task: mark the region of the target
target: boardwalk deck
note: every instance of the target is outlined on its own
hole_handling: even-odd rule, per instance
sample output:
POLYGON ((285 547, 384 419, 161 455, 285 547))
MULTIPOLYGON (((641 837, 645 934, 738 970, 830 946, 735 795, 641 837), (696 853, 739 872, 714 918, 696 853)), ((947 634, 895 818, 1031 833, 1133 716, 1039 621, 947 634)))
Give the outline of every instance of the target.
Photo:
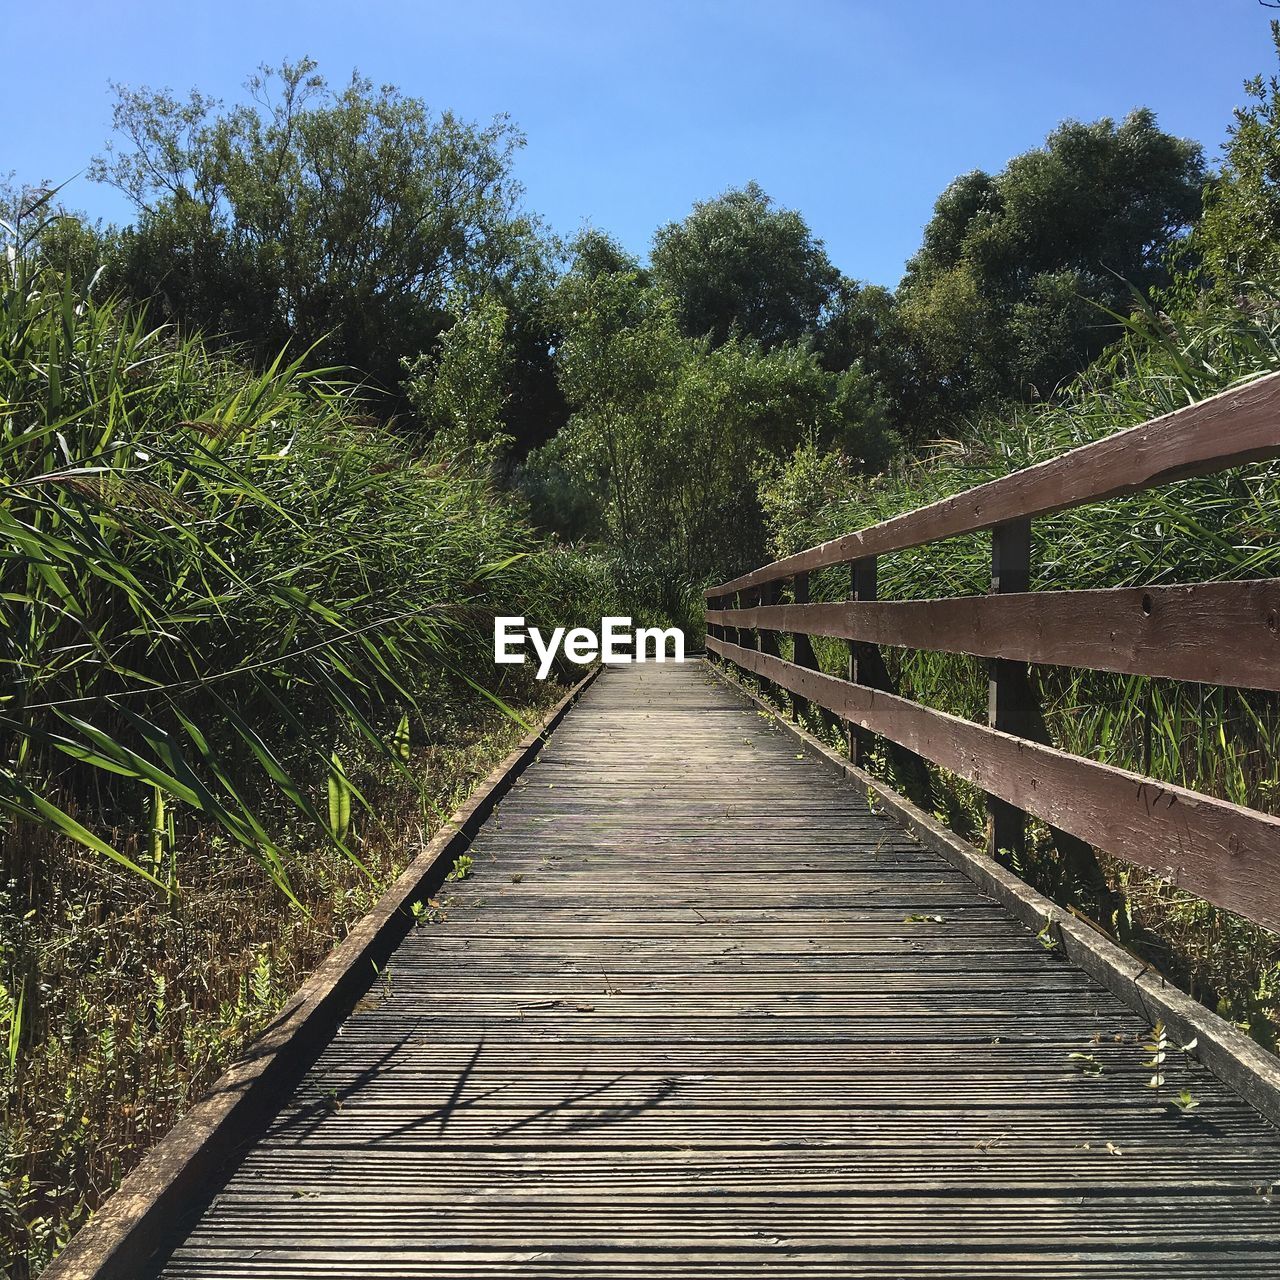
POLYGON ((450 887, 446 921, 413 931, 373 989, 165 1265, 168 1280, 331 1277, 621 1276, 1055 1277, 1145 1275, 1275 1277, 1279 1263, 1280 1136, 1222 1084, 1175 1053, 1162 1091, 1147 1088, 1146 1022, 1053 951, 813 760, 698 664, 611 669, 590 689, 474 842, 475 873, 450 887), (1186 1087, 1201 1105, 1186 1115, 1171 1100, 1186 1087))

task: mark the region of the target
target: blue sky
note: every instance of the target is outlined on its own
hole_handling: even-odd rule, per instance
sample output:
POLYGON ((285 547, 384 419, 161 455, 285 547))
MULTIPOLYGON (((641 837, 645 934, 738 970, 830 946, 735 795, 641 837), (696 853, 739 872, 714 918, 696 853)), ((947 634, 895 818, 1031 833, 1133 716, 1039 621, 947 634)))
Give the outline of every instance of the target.
MULTIPOLYGON (((1150 105, 1165 129, 1200 140, 1215 159, 1246 77, 1275 69, 1266 12, 1253 0, 913 0, 774 0, 594 0, 346 1, 44 0, 40 4, 0 0, 0 19, 9 49, 0 81, 0 117, 7 121, 0 165, 22 181, 63 180, 84 167, 109 134, 111 81, 207 91, 232 101, 254 66, 310 54, 335 81, 353 69, 472 119, 509 112, 529 138, 517 165, 531 207, 564 234, 593 224, 643 255, 655 227, 684 215, 693 202, 754 178, 780 203, 801 209, 839 267, 852 276, 893 285, 915 247, 936 195, 955 175, 976 168, 999 169, 1009 157, 1034 146, 1063 118, 1092 119, 1150 105)), ((68 203, 115 221, 129 214, 120 197, 81 178, 68 190, 68 203)))

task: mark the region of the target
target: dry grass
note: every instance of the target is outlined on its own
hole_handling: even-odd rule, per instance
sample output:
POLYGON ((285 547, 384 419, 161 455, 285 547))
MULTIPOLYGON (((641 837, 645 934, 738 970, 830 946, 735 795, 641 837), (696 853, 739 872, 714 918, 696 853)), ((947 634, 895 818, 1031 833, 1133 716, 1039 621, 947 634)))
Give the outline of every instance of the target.
MULTIPOLYGON (((354 833, 370 877, 333 847, 306 848, 290 859, 289 882, 307 912, 290 907, 252 853, 206 826, 181 850, 182 892, 171 901, 122 868, 36 827, 25 827, 13 864, 24 868, 24 882, 9 881, 0 900, 0 945, 27 979, 22 1042, 4 1104, 0 1180, 0 1243, 5 1275, 22 1280, 35 1275, 117 1183, 267 1022, 312 968, 367 910, 437 828, 522 734, 520 726, 496 713, 453 743, 415 752, 411 768, 425 788, 422 796, 389 775, 371 794, 381 825, 354 833), (39 913, 22 909, 30 901, 43 904, 39 913)), ((539 716, 562 691, 550 684, 537 688, 537 704, 521 708, 526 718, 539 716)))

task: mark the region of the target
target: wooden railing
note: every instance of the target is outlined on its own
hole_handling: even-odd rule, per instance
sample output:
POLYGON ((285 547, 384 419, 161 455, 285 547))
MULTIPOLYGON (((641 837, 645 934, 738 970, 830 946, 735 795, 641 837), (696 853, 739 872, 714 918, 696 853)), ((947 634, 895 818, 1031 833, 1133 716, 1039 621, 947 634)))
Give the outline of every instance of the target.
POLYGON ((924 759, 982 788, 988 795, 988 840, 993 852, 1022 848, 1027 814, 1042 819, 1065 841, 1075 840, 1158 873, 1184 889, 1274 930, 1280 930, 1280 818, 1053 748, 1043 729, 1027 664, 1049 664, 1271 691, 1280 690, 1280 579, 1187 584, 1131 589, 1030 591, 1031 522, 1039 516, 1280 455, 1280 374, 1275 374, 978 487, 752 570, 707 592, 708 650, 773 687, 847 722, 854 763, 863 763, 873 734, 887 738, 900 776, 924 759), (992 534, 992 588, 986 596, 904 601, 876 601, 877 556, 988 529, 992 534), (990 660, 988 725, 967 721, 900 697, 889 681, 879 645, 965 654, 990 660), (851 565, 850 599, 833 603, 809 603, 810 572, 851 565), (814 635, 850 641, 848 678, 821 673, 810 640, 814 635), (793 661, 779 657, 779 634, 794 635, 793 661), (780 602, 789 582, 791 603, 780 602))

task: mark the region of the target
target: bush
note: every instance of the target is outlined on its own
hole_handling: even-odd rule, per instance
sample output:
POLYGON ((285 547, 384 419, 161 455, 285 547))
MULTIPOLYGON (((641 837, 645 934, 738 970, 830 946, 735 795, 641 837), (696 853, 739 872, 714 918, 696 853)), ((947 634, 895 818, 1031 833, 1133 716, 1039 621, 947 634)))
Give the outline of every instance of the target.
POLYGON ((260 371, 44 267, 24 249, 0 278, 0 669, 0 804, 5 872, 0 888, 0 1064, 0 1235, 5 1274, 30 1275, 271 1014, 332 942, 373 903, 430 830, 511 743, 516 706, 536 711, 555 691, 533 685, 530 669, 492 664, 492 617, 520 611, 542 627, 589 620, 609 586, 605 570, 571 550, 546 547, 465 450, 446 461, 416 460, 368 415, 356 392, 297 360, 260 371))

